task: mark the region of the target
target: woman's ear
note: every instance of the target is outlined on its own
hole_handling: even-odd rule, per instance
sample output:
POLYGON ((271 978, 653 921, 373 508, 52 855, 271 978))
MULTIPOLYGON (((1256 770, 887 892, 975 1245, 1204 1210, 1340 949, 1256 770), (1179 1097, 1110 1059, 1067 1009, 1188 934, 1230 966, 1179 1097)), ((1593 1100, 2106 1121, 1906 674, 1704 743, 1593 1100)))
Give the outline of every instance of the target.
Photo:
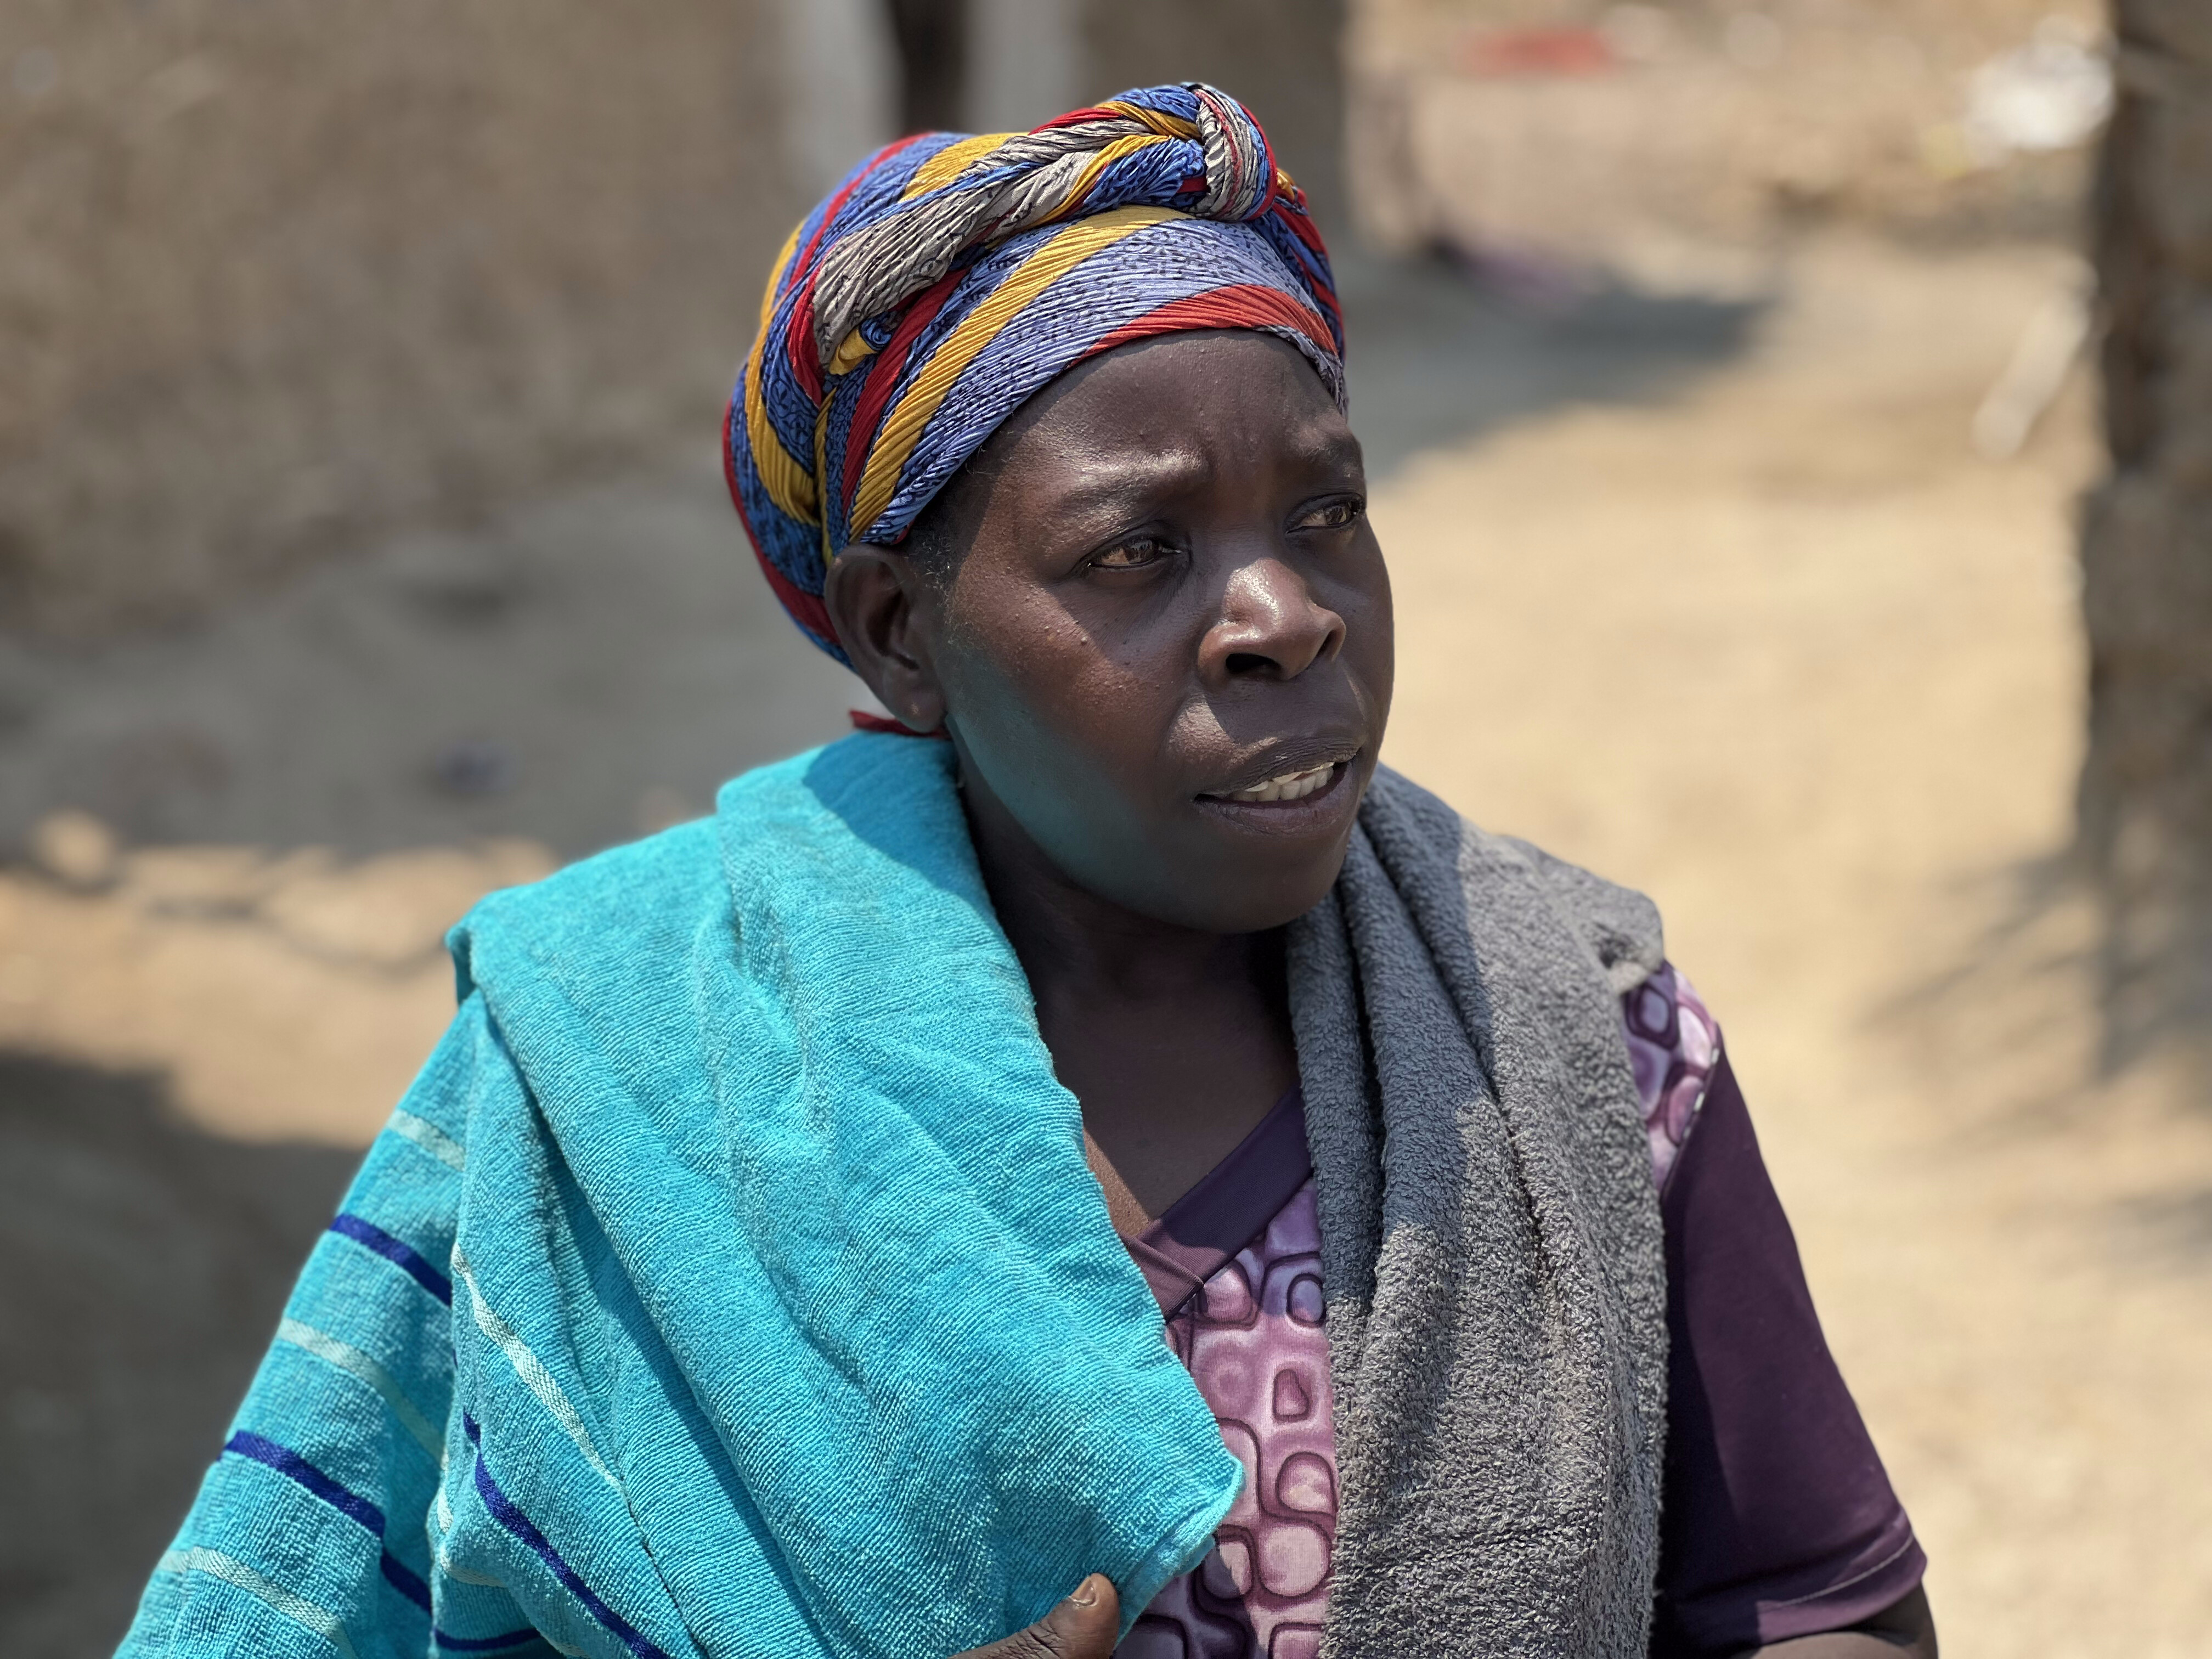
POLYGON ((827 572, 823 598, 837 635, 854 670, 884 708, 911 731, 922 734, 937 731, 944 722, 946 702, 936 675, 933 654, 940 622, 939 597, 906 556, 870 545, 854 545, 839 554, 827 572))

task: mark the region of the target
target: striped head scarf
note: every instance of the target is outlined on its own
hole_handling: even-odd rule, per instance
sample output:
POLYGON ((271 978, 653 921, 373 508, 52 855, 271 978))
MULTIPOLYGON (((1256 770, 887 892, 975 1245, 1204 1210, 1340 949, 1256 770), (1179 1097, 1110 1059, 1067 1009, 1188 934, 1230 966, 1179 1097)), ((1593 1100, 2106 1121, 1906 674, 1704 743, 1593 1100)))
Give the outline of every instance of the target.
POLYGON ((778 258, 763 301, 759 332, 728 405, 724 446, 731 493, 772 588, 809 639, 844 661, 821 597, 829 563, 848 544, 897 544, 933 496, 1025 398, 1074 362, 1136 339, 1173 331, 1249 327, 1283 337, 1304 352, 1341 406, 1343 331, 1327 254, 1303 199, 1250 113, 1232 97, 1198 82, 1137 89, 1023 133, 916 135, 871 156, 796 228, 778 258))

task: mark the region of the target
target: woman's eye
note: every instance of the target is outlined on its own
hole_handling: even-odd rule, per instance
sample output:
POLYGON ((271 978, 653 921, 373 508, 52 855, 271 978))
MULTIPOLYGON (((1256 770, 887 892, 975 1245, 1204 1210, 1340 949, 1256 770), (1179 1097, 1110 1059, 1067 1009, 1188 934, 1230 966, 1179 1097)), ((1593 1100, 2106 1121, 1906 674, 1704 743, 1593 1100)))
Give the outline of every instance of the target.
POLYGON ((1150 564, 1164 554, 1164 544, 1156 538, 1140 537, 1119 545, 1097 556, 1092 562, 1098 568, 1120 570, 1137 568, 1150 564))
POLYGON ((1352 501, 1338 501, 1321 507, 1301 520, 1297 527, 1302 529, 1339 530, 1347 528, 1358 521, 1364 511, 1364 504, 1352 501))

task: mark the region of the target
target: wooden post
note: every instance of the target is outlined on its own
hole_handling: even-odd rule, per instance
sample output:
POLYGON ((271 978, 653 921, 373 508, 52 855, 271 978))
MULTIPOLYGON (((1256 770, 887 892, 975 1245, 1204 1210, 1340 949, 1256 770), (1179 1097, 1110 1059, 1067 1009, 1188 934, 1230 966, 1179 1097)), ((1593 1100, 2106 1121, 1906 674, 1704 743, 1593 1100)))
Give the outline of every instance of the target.
POLYGON ((969 19, 966 0, 886 0, 900 70, 900 131, 966 130, 967 73, 969 19))
POLYGON ((2212 1032, 2212 9, 2190 0, 2115 0, 2119 90, 2095 197, 2094 249, 2106 327, 2102 351, 2112 472, 2087 503, 2082 544, 2083 596, 2090 650, 2090 738, 2079 792, 2082 843, 2109 902, 2107 961, 2114 1060, 2122 1061, 2172 1035, 2204 1042, 2212 1032))

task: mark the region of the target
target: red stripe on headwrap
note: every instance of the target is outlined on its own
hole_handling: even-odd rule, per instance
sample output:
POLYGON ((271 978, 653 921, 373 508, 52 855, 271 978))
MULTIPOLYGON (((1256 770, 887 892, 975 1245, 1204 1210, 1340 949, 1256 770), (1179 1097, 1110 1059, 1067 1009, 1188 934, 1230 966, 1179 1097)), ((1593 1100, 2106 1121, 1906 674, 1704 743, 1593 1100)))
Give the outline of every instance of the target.
POLYGON ((775 596, 793 620, 823 645, 843 659, 830 618, 822 599, 797 586, 772 563, 746 510, 738 472, 735 450, 730 436, 730 422, 743 419, 738 403, 744 383, 741 378, 726 419, 722 447, 726 486, 757 561, 775 596))
POLYGON ((926 732, 915 732, 895 718, 860 709, 849 709, 848 717, 853 727, 857 731, 909 738, 949 741, 949 734, 942 726, 926 732))
POLYGON ((848 514, 867 454, 890 399, 917 338, 941 311, 968 271, 952 270, 915 297, 890 341, 872 360, 851 418, 842 471, 845 484, 843 505, 848 514))
MULTIPOLYGON (((1304 209, 1304 195, 1293 186, 1291 197, 1278 196, 1273 211, 1277 219, 1286 225, 1299 241, 1319 259, 1325 262, 1328 255, 1318 229, 1304 209)), ((1331 283, 1322 282, 1312 284, 1313 292, 1327 311, 1334 325, 1333 339, 1342 339, 1343 332, 1341 304, 1331 283)))
POLYGON ((1032 131, 1043 131, 1097 120, 1122 118, 1122 112, 1095 106, 1073 111, 1054 118, 1032 131))
POLYGON ((792 372, 810 401, 817 404, 822 398, 823 383, 818 347, 814 337, 814 289, 820 271, 817 267, 807 272, 787 329, 785 353, 792 372))
POLYGON ((813 234, 787 267, 793 273, 804 272, 804 288, 786 333, 787 354, 793 371, 810 399, 818 403, 822 392, 821 366, 813 330, 813 289, 818 272, 811 264, 834 221, 858 187, 873 175, 876 169, 927 136, 924 132, 906 137, 881 148, 830 198, 813 234))
POLYGON ((824 604, 819 595, 808 592, 793 583, 770 562, 755 540, 756 556, 777 599, 795 622, 842 659, 836 630, 824 604))
POLYGON ((1094 356, 1135 340, 1176 331, 1261 326, 1291 327, 1305 336, 1319 349, 1334 359, 1335 349, 1326 319, 1311 308, 1276 289, 1259 284, 1237 284, 1171 301, 1140 316, 1103 336, 1083 355, 1094 356))

